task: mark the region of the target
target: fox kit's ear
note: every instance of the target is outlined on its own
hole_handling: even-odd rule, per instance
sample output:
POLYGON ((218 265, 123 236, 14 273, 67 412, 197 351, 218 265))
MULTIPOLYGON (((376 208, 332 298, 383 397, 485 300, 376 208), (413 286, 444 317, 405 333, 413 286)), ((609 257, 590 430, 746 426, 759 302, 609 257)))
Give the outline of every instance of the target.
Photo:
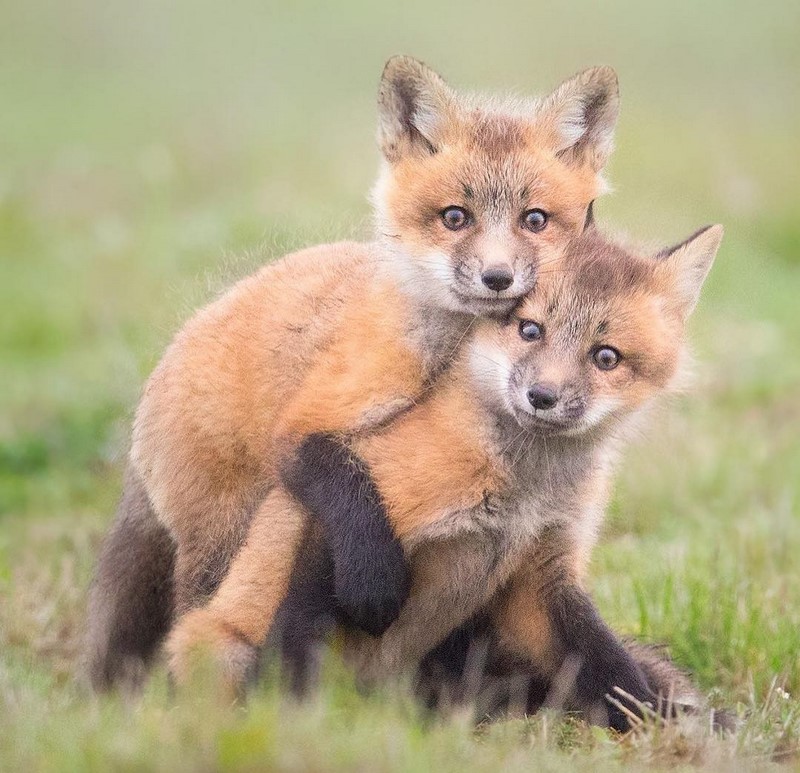
POLYGON ((613 148, 613 136, 619 110, 619 91, 617 75, 611 67, 604 66, 586 70, 564 82, 550 95, 543 100, 537 114, 536 124, 546 130, 557 153, 567 160, 589 165, 595 171, 600 171, 605 165, 613 148))
POLYGON ((379 115, 378 139, 383 155, 391 162, 410 152, 435 153, 443 132, 455 108, 453 92, 440 76, 421 62, 406 56, 394 56, 387 62, 381 80, 378 99, 379 115))
POLYGON ((667 277, 674 289, 680 312, 684 319, 690 315, 696 305, 704 281, 710 270, 722 239, 724 231, 722 225, 712 225, 701 229, 684 241, 675 246, 663 250, 655 256, 659 263, 656 271, 667 277))

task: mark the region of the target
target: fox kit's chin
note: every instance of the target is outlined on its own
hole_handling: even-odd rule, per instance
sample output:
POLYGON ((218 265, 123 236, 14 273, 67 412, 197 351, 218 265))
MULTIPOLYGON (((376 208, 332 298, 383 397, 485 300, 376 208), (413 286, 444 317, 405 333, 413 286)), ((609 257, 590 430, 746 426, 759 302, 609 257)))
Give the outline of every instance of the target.
POLYGON ((532 284, 526 289, 521 287, 499 292, 483 292, 475 291, 469 292, 457 287, 450 287, 450 294, 453 299, 451 309, 461 311, 477 316, 496 317, 501 317, 509 314, 528 290, 532 288, 532 284))
POLYGON ((516 296, 498 293, 491 297, 464 294, 456 289, 450 289, 450 299, 447 309, 479 317, 503 317, 509 314, 518 302, 521 296, 516 296))
POLYGON ((556 435, 567 437, 576 437, 600 429, 610 421, 614 420, 615 410, 620 407, 619 401, 611 399, 600 401, 571 415, 556 413, 521 407, 515 407, 515 417, 520 426, 535 434, 547 436, 556 435))

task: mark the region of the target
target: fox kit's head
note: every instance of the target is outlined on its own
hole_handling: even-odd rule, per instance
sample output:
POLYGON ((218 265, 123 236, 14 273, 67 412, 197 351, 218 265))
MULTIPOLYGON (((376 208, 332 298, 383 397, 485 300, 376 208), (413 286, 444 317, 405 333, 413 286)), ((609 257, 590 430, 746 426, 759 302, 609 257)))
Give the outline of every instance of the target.
POLYGON ((469 366, 481 398, 490 409, 537 433, 575 435, 616 424, 675 382, 684 356, 684 324, 695 305, 722 238, 722 226, 713 226, 703 229, 678 246, 662 251, 655 256, 632 252, 602 237, 593 227, 574 241, 557 269, 543 271, 535 290, 527 296, 504 322, 485 320, 470 345, 469 366))
POLYGON ((538 269, 559 259, 565 244, 591 220, 591 202, 606 188, 600 173, 609 157, 618 109, 618 87, 615 72, 606 66, 589 70, 565 82, 544 100, 526 102, 481 100, 460 97, 433 71, 410 57, 395 57, 386 64, 379 92, 379 143, 385 160, 373 194, 379 234, 392 253, 410 293, 438 307, 479 315, 504 313, 535 284, 538 269))

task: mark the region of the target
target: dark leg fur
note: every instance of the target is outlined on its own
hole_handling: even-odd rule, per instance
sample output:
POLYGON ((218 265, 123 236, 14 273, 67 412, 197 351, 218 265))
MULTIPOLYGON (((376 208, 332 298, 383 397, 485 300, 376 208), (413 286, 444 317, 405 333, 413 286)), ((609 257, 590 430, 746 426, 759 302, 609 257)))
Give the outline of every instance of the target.
POLYGON ((203 606, 212 596, 223 580, 244 538, 243 530, 229 535, 198 532, 187 536, 177 552, 174 567, 174 579, 175 615, 179 617, 196 607, 203 606))
POLYGON ((307 528, 300 546, 286 597, 279 609, 269 637, 268 648, 276 648, 280 655, 281 663, 290 690, 298 697, 306 694, 316 681, 318 655, 324 641, 335 627, 337 606, 333 586, 333 557, 326 543, 322 524, 312 520, 307 528))
MULTIPOLYGON (((534 665, 512 654, 500 643, 487 616, 479 616, 455 631, 424 659, 418 672, 417 689, 428 708, 440 710, 456 705, 473 704, 477 719, 490 719, 510 713, 532 715, 553 698, 553 693, 561 686, 540 676, 534 665)), ((666 710, 668 701, 672 701, 671 714, 679 712, 692 713, 703 708, 704 699, 688 676, 671 661, 662 648, 631 641, 621 643, 626 655, 643 675, 654 706, 666 710)), ((736 717, 725 711, 715 711, 710 715, 716 730, 734 731, 737 725, 736 717)), ((584 714, 589 721, 602 718, 583 697, 583 708, 589 710, 584 714)), ((580 706, 574 695, 564 701, 564 709, 577 710, 580 706)), ((616 726, 623 731, 629 729, 628 723, 619 721, 616 726)))
POLYGON ((544 704, 548 691, 548 683, 534 672, 530 665, 515 658, 501 648, 488 615, 480 614, 456 630, 424 658, 417 673, 415 690, 428 708, 434 710, 446 710, 454 706, 473 704, 478 720, 489 719, 511 713, 533 714, 544 704))
POLYGON ((309 436, 301 445, 292 463, 283 470, 282 479, 287 488, 312 516, 323 523, 332 552, 335 594, 341 611, 352 625, 376 636, 382 634, 397 617, 410 589, 410 572, 400 543, 393 533, 379 493, 364 464, 340 442, 331 436, 318 434, 309 436))
POLYGON ((173 575, 175 548, 168 531, 156 518, 141 482, 130 469, 126 474, 122 497, 115 521, 103 545, 89 597, 86 657, 90 682, 95 690, 101 691, 123 682, 135 687, 143 680, 146 667, 154 656, 171 623, 173 612, 173 575))

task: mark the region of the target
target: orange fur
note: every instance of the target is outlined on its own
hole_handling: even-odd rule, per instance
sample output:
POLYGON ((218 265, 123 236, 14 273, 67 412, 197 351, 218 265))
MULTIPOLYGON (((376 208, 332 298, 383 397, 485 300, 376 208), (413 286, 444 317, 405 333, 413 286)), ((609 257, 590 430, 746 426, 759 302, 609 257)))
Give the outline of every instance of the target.
POLYGON ((304 523, 304 514, 280 488, 276 488, 265 499, 256 512, 245 542, 233 561, 230 570, 208 605, 193 609, 183 616, 169 637, 166 647, 171 671, 177 679, 183 680, 190 674, 193 656, 206 650, 222 660, 221 677, 225 688, 235 692, 246 676, 246 668, 253 668, 257 659, 257 648, 262 644, 279 602, 284 597, 304 523), (231 648, 237 657, 225 657, 224 653, 231 648), (249 646, 251 657, 244 657, 249 646), (239 669, 231 664, 243 664, 239 669))
POLYGON ((487 490, 497 489, 503 478, 503 471, 489 450, 480 423, 465 422, 465 417, 476 415, 481 409, 470 396, 468 387, 462 378, 450 376, 437 389, 435 396, 393 422, 387 430, 355 441, 352 447, 367 464, 387 506, 395 533, 403 539, 442 517, 443 512, 466 509, 479 503, 487 490))
POLYGON ((553 530, 535 543, 521 563, 519 569, 495 599, 492 608, 492 617, 501 640, 510 651, 522 656, 535 665, 541 676, 551 679, 562 665, 562 645, 554 637, 548 617, 546 602, 548 595, 565 583, 573 582, 580 584, 579 579, 571 570, 575 546, 568 533, 553 530))

